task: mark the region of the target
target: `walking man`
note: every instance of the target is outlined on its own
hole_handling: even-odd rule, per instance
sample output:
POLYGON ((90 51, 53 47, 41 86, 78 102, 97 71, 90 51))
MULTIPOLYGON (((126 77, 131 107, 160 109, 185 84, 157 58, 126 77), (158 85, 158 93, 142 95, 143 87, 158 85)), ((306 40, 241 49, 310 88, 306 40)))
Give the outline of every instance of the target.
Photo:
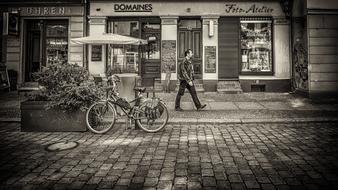
POLYGON ((178 68, 178 78, 180 82, 178 93, 176 97, 175 106, 175 110, 178 111, 183 111, 181 107, 180 106, 180 102, 181 98, 184 94, 186 88, 187 88, 192 97, 194 103, 198 111, 206 107, 206 104, 201 105, 201 104, 197 96, 195 86, 193 82, 194 78, 194 74, 192 60, 193 53, 191 49, 188 49, 185 53, 185 57, 182 63, 181 62, 178 68))

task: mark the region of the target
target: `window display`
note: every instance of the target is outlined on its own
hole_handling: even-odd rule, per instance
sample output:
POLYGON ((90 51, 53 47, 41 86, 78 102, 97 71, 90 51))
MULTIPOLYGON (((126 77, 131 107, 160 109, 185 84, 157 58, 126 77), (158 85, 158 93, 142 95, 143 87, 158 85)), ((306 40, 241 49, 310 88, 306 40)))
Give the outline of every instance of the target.
MULTIPOLYGON (((139 65, 138 46, 132 45, 112 45, 109 47, 108 62, 109 60, 108 68, 111 72, 116 73, 138 73, 139 65)), ((113 21, 109 23, 109 29, 111 33, 114 33, 127 36, 136 37, 136 39, 139 35, 139 21, 113 21)))
POLYGON ((58 63, 63 63, 68 61, 68 25, 67 21, 49 21, 51 22, 47 22, 46 31, 46 65, 58 63))
POLYGON ((160 45, 161 41, 160 36, 161 31, 160 30, 160 24, 155 24, 143 23, 142 30, 142 39, 144 39, 148 41, 148 44, 142 47, 143 49, 143 53, 142 58, 147 59, 160 59, 160 45))
POLYGON ((272 43, 271 39, 272 25, 270 20, 254 21, 251 20, 249 21, 242 20, 241 23, 241 64, 242 62, 241 69, 241 73, 250 73, 257 72, 264 73, 264 72, 268 73, 272 73, 272 43))

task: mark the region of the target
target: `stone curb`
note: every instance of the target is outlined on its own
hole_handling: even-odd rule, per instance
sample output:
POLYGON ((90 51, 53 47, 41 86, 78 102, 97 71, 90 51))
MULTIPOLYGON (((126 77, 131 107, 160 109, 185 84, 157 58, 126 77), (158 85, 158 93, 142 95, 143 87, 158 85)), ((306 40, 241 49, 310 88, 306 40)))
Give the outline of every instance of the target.
POLYGON ((251 124, 260 123, 301 123, 322 122, 338 122, 338 118, 319 117, 317 118, 253 118, 233 119, 204 119, 184 118, 176 118, 171 120, 170 119, 168 123, 173 124, 201 124, 199 123, 208 124, 248 124, 253 123, 251 124))
MULTIPOLYGON (((201 118, 203 119, 197 118, 175 118, 169 119, 168 123, 171 124, 224 124, 235 124, 266 123, 300 123, 321 122, 338 122, 338 118, 330 117, 318 117, 316 118, 253 118, 231 119, 207 119, 201 118)), ((21 118, 0 118, 0 122, 21 122, 21 118)), ((115 122, 118 123, 126 123, 126 119, 119 119, 115 122)))

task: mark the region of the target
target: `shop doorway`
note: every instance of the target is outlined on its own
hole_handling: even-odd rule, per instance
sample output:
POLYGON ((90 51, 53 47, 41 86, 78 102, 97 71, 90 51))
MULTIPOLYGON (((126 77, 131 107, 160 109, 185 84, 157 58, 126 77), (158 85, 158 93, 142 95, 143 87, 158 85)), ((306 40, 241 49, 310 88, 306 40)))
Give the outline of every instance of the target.
POLYGON ((194 54, 193 57, 193 61, 195 76, 196 79, 202 79, 202 75, 203 71, 202 64, 202 23, 200 19, 180 19, 178 25, 178 63, 182 62, 185 56, 184 52, 188 49, 192 50, 194 54))
POLYGON ((32 76, 34 72, 40 71, 41 67, 51 64, 63 63, 68 61, 68 20, 49 20, 31 19, 27 19, 24 23, 25 32, 24 43, 25 50, 24 53, 24 76, 25 82, 29 82, 33 81, 32 76))
POLYGON ((25 50, 26 48, 25 63, 25 82, 30 82, 33 80, 32 75, 34 72, 38 72, 40 70, 42 58, 41 55, 41 43, 42 39, 40 27, 40 22, 37 20, 30 20, 26 22, 27 29, 26 38, 26 45, 25 50))

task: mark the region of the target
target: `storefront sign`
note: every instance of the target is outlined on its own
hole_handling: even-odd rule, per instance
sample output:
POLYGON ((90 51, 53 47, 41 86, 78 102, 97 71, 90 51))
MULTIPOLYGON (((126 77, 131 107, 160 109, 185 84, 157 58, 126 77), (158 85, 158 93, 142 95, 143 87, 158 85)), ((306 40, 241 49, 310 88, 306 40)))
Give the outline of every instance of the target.
POLYGON ((21 16, 68 16, 79 15, 83 15, 83 8, 81 7, 24 7, 20 9, 22 10, 20 13, 21 16))
POLYGON ((28 7, 27 10, 27 14, 32 15, 43 15, 41 16, 48 15, 64 15, 65 11, 65 8, 63 7, 28 7))
POLYGON ((170 68, 172 72, 175 72, 176 70, 176 41, 174 40, 162 40, 162 47, 161 66, 163 74, 166 70, 166 69, 170 68))
POLYGON ((239 5, 234 3, 235 4, 225 4, 225 12, 228 13, 235 14, 239 13, 246 14, 251 14, 268 13, 272 13, 274 9, 264 5, 259 6, 255 4, 250 5, 252 6, 247 7, 243 7, 239 5))
POLYGON ((162 1, 139 2, 135 1, 91 1, 90 6, 90 16, 101 16, 105 17, 116 16, 160 16, 163 24, 171 24, 165 22, 171 22, 181 16, 208 16, 212 15, 225 16, 261 16, 284 17, 285 15, 281 8, 279 1, 240 1, 228 0, 226 1, 208 1, 203 2, 171 1, 162 2, 162 1))
POLYGON ((205 46, 205 57, 204 55, 205 61, 205 73, 216 73, 216 46, 205 46))
POLYGON ((152 4, 114 4, 114 11, 117 12, 152 12, 152 4))

